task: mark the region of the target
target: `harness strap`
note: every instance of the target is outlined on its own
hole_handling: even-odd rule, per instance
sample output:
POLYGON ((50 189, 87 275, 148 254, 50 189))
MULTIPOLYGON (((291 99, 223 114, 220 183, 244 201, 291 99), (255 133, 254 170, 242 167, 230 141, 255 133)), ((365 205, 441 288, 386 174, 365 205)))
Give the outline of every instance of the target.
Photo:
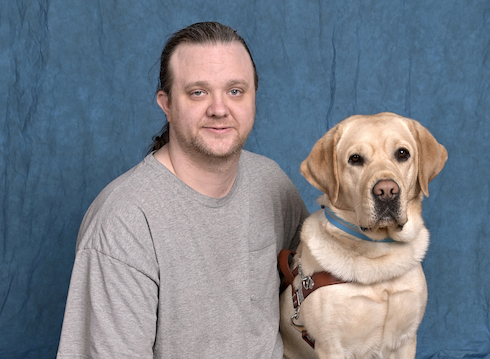
MULTIPOLYGON (((348 283, 336 277, 332 274, 328 272, 322 271, 324 272, 315 272, 311 277, 314 283, 313 287, 309 288, 303 287, 303 298, 305 298, 315 290, 324 286, 346 283, 348 283)), ((293 251, 284 249, 280 251, 278 258, 279 266, 285 278, 286 287, 293 284, 294 279, 298 274, 298 270, 297 266, 292 272, 289 266, 289 256, 297 254, 293 251)))
MULTIPOLYGON (((299 273, 298 266, 292 272, 289 265, 289 256, 297 254, 293 251, 284 249, 279 253, 278 260, 280 269, 285 278, 285 287, 291 285, 292 289, 292 295, 293 305, 297 314, 299 310, 299 307, 306 298, 309 295, 317 289, 325 286, 346 283, 348 283, 340 279, 328 272, 316 272, 310 277, 302 278, 302 283, 299 289, 295 290, 293 283, 294 279, 299 273)), ((314 339, 309 336, 306 330, 300 330, 297 325, 292 322, 292 325, 301 332, 304 340, 314 349, 314 339)))
POLYGON ((295 252, 290 250, 284 249, 282 249, 279 254, 278 259, 280 269, 285 278, 284 289, 286 288, 293 283, 294 279, 297 274, 297 270, 295 270, 296 274, 293 274, 290 269, 289 264, 289 258, 292 254, 293 256, 297 253, 295 252))
POLYGON ((305 287, 304 284, 301 291, 302 293, 302 299, 299 293, 293 289, 293 305, 297 300, 297 305, 295 305, 295 308, 300 305, 302 301, 308 297, 311 293, 320 288, 326 286, 338 284, 347 283, 339 279, 328 272, 316 272, 310 277, 314 283, 312 287, 305 287))

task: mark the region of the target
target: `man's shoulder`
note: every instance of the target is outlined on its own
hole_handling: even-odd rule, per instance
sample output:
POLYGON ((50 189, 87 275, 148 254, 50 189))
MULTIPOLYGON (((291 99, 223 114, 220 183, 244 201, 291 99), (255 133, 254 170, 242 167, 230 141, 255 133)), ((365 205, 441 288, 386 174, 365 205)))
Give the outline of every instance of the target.
POLYGON ((263 155, 257 154, 246 150, 242 150, 242 154, 241 157, 246 167, 249 168, 262 170, 265 169, 279 172, 283 172, 279 165, 272 159, 267 157, 263 155))
MULTIPOLYGON (((152 170, 147 168, 146 159, 115 179, 104 188, 91 204, 84 217, 78 234, 77 249, 95 249, 100 252, 111 256, 125 263, 132 263, 135 257, 147 258, 152 249, 151 238, 146 220, 146 210, 153 197, 151 182, 152 170)), ((142 267, 135 264, 135 268, 142 267)))
POLYGON ((258 186, 263 186, 269 190, 282 191, 288 191, 295 190, 295 187, 290 178, 275 161, 267 157, 247 151, 243 151, 242 156, 245 170, 248 174, 249 179, 258 186))
POLYGON ((144 178, 148 176, 145 174, 148 170, 144 160, 116 178, 109 183, 99 194, 94 201, 93 205, 103 206, 107 203, 110 207, 121 203, 122 202, 128 202, 133 197, 133 193, 137 192, 141 192, 145 184, 144 178))
POLYGON ((111 207, 126 204, 144 202, 146 197, 151 194, 155 187, 155 181, 160 181, 162 186, 166 183, 165 179, 166 173, 156 162, 152 155, 148 155, 146 158, 123 174, 113 180, 101 191, 94 201, 92 205, 101 206, 109 206, 111 207))
POLYGON ((89 224, 108 225, 116 219, 128 219, 135 218, 142 210, 150 199, 154 197, 153 192, 153 185, 156 175, 152 173, 151 162, 149 165, 147 157, 138 164, 109 183, 98 195, 94 200, 86 212, 82 225, 82 231, 89 224))

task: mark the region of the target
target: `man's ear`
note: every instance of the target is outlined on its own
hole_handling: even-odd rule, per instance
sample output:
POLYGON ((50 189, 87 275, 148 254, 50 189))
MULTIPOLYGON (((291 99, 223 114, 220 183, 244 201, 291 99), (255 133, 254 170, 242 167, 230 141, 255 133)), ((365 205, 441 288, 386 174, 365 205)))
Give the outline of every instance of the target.
POLYGON ((309 155, 302 163, 300 167, 300 171, 307 181, 322 192, 326 193, 333 205, 337 202, 339 193, 339 178, 336 154, 336 147, 337 143, 340 138, 340 133, 339 126, 335 126, 330 130, 321 138, 317 141, 309 155))
POLYGON ((156 99, 158 104, 165 114, 167 118, 167 122, 171 121, 170 115, 169 117, 170 111, 170 99, 169 94, 161 90, 157 92, 157 99, 156 99))
POLYGON ((428 185, 442 169, 448 157, 447 151, 443 145, 439 144, 430 132, 418 122, 412 119, 413 129, 413 133, 416 139, 418 148, 418 179, 420 187, 425 196, 428 197, 429 195, 428 185))

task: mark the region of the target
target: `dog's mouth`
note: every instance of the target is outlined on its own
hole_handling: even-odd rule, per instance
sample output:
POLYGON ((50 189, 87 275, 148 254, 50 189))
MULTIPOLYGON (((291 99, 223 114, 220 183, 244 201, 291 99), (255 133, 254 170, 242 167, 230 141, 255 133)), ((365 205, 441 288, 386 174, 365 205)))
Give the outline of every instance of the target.
POLYGON ((375 223, 380 227, 384 228, 385 227, 390 227, 395 225, 399 225, 401 215, 400 214, 400 210, 399 201, 395 200, 394 202, 386 203, 377 203, 375 207, 375 211, 376 217, 375 223))
POLYGON ((382 219, 376 222, 368 227, 360 226, 359 227, 362 232, 366 232, 370 231, 375 232, 382 229, 387 229, 391 228, 394 231, 398 232, 403 230, 404 224, 394 218, 391 218, 387 219, 382 219))

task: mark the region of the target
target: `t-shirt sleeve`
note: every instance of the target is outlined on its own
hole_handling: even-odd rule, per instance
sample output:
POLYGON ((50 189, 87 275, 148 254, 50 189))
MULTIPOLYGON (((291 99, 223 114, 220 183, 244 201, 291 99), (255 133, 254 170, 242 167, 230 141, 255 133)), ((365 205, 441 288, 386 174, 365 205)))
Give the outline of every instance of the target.
POLYGON ((285 243, 284 248, 295 250, 299 244, 302 225, 305 219, 309 216, 309 212, 297 189, 289 178, 287 178, 288 185, 287 186, 287 203, 285 216, 286 216, 285 226, 288 227, 285 233, 289 233, 289 238, 285 238, 285 243))
POLYGON ((57 358, 153 358, 153 347, 156 331, 158 296, 158 285, 145 274, 123 262, 95 249, 80 249, 77 254, 72 275, 58 354, 57 358))
POLYGON ((153 347, 156 334, 159 281, 159 269, 154 250, 153 240, 145 212, 134 198, 127 199, 128 195, 117 197, 122 199, 113 200, 106 196, 103 201, 96 200, 87 213, 82 224, 77 245, 77 252, 71 278, 58 353, 58 358, 153 358, 153 347))
POLYGON ((273 197, 278 196, 279 206, 274 207, 276 216, 275 223, 277 233, 282 233, 283 237, 282 246, 278 248, 278 253, 283 248, 295 250, 299 244, 301 228, 304 221, 309 215, 307 208, 297 188, 288 176, 276 163, 271 161, 272 165, 269 168, 269 173, 265 177, 268 182, 268 186, 274 194, 273 197))

